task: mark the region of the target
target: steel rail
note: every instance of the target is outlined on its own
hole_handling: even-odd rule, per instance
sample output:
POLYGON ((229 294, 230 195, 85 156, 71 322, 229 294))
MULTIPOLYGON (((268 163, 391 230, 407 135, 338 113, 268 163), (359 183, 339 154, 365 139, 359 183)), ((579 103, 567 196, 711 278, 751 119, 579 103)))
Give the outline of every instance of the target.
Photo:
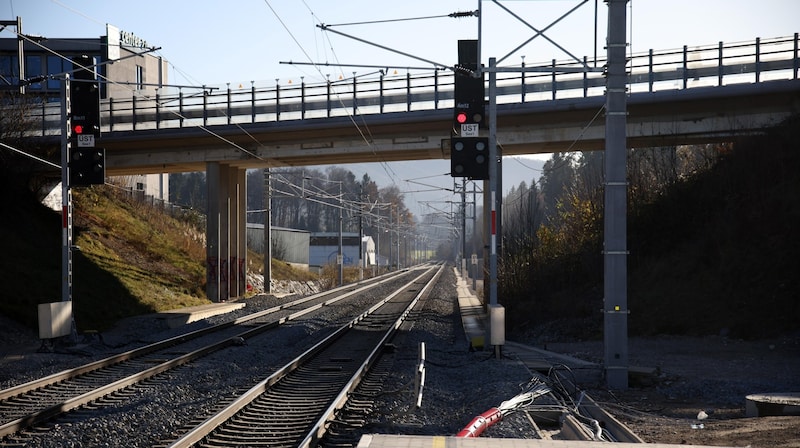
POLYGON ((357 293, 390 280, 395 273, 390 273, 354 284, 345 285, 334 289, 304 297, 296 300, 247 315, 231 321, 218 324, 186 333, 161 341, 128 351, 71 369, 55 373, 48 376, 5 389, 0 392, 0 402, 27 392, 33 391, 49 385, 65 381, 79 375, 87 373, 160 350, 203 336, 256 319, 329 295, 333 295, 362 284, 361 288, 354 290, 349 295, 357 293), (378 282, 373 284, 373 280, 378 282))
MULTIPOLYGON (((210 417, 172 443, 170 447, 187 447, 199 443, 212 434, 215 430, 238 414, 280 381, 309 363, 313 358, 324 350, 330 347, 358 324, 375 312, 409 287, 430 273, 436 267, 431 267, 408 283, 377 303, 306 351, 262 381, 254 386, 214 415, 210 417)), ((363 374, 366 365, 371 365, 383 344, 402 322, 427 288, 420 292, 416 296, 386 332, 379 343, 375 344, 368 357, 357 370, 356 374, 349 380, 345 389, 351 388, 363 374)), ((307 433, 303 440, 304 444, 317 439, 321 430, 325 425, 329 413, 341 406, 342 397, 346 397, 347 392, 342 389, 333 402, 307 433)), ((437 278, 444 265, 439 265, 438 270, 434 278, 437 278)), ((431 279, 427 284, 433 283, 431 279)))
POLYGON ((600 426, 613 437, 613 442, 638 443, 646 443, 642 439, 626 426, 587 395, 584 395, 582 402, 579 408, 581 413, 594 420, 599 422, 600 426))
MULTIPOLYGON (((352 288, 348 291, 331 299, 303 309, 274 321, 260 325, 231 337, 225 338, 214 343, 112 382, 87 392, 0 425, 0 438, 9 435, 79 407, 174 368, 205 356, 236 343, 237 338, 247 339, 334 303, 399 277, 398 272, 378 277, 377 281, 355 288, 350 285, 333 290, 339 292, 352 288)), ((62 372, 9 389, 4 394, 9 401, 21 395, 38 389, 146 355, 165 348, 169 348, 192 339, 249 322, 272 313, 290 308, 332 294, 328 291, 303 298, 221 324, 181 335, 153 344, 67 371, 62 372)))
POLYGON ((592 441, 605 441, 627 443, 646 443, 641 438, 583 392, 576 412, 566 413, 562 419, 561 432, 562 436, 569 440, 592 441))
POLYGON ((298 446, 301 448, 309 448, 319 441, 325 433, 328 425, 335 415, 346 403, 349 398, 349 394, 353 392, 372 366, 377 360, 384 345, 394 334, 397 329, 402 325, 421 298, 425 296, 429 288, 438 280, 444 268, 442 264, 431 280, 421 289, 402 314, 395 321, 390 330, 386 332, 367 358, 358 369, 339 394, 319 419, 313 426, 306 437, 298 446))

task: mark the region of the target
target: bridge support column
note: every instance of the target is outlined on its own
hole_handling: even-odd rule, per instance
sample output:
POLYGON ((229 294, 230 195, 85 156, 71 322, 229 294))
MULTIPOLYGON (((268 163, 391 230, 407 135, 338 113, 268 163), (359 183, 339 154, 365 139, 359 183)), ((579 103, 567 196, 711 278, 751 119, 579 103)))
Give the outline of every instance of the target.
POLYGON ((207 220, 207 281, 206 290, 208 298, 213 302, 222 302, 244 295, 246 290, 246 171, 216 162, 209 162, 207 166, 208 211, 207 220))

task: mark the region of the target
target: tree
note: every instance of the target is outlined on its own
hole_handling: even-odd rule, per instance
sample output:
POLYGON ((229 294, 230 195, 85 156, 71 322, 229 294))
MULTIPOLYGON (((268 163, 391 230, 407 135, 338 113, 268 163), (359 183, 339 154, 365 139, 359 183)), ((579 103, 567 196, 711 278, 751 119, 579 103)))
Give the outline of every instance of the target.
POLYGON ((557 213, 559 203, 570 190, 574 184, 576 176, 574 162, 573 153, 567 153, 559 152, 553 154, 551 158, 545 164, 543 168, 543 173, 540 181, 541 185, 541 191, 543 196, 544 216, 547 221, 552 220, 557 213))

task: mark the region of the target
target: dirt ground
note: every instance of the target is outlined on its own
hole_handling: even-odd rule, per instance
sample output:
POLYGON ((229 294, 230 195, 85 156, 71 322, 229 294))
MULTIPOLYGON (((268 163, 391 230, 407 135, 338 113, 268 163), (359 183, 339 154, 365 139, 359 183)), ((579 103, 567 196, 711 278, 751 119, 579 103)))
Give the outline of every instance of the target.
MULTIPOLYGON (((800 416, 786 416, 747 418, 745 412, 746 396, 750 394, 777 392, 800 392, 800 336, 763 341, 742 341, 719 337, 694 338, 669 336, 649 339, 632 338, 629 343, 630 366, 657 367, 657 375, 633 381, 625 391, 608 391, 600 387, 588 391, 592 397, 606 405, 622 421, 647 442, 757 448, 777 447, 782 448, 800 448, 800 416)), ((546 349, 602 363, 603 341, 591 342, 549 343, 546 349)))

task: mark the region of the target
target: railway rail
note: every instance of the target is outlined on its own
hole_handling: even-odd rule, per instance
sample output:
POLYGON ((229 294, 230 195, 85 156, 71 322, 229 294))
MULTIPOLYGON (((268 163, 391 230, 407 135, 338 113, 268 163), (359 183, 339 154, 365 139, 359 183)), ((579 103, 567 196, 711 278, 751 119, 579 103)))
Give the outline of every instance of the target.
MULTIPOLYGON (((145 417, 154 419, 144 434, 129 433, 125 442, 152 446, 273 446, 356 447, 364 434, 380 433, 389 423, 378 416, 403 414, 403 402, 416 393, 408 382, 411 359, 417 359, 416 345, 407 345, 408 339, 429 340, 431 327, 451 342, 462 331, 454 320, 440 319, 453 299, 441 290, 412 310, 404 307, 420 298, 428 287, 420 272, 434 268, 420 267, 409 270, 403 280, 375 279, 387 286, 376 290, 364 283, 282 304, 220 325, 186 334, 143 348, 162 347, 158 350, 138 356, 128 352, 118 355, 131 361, 114 360, 109 367, 95 368, 100 361, 72 370, 79 376, 63 381, 58 374, 0 392, 0 424, 6 422, 11 411, 29 401, 39 401, 30 413, 16 416, 18 427, 0 439, 0 446, 58 446, 67 441, 91 445, 105 437, 84 439, 82 434, 94 434, 95 428, 115 428, 117 420, 130 421, 138 429, 145 417), (98 378, 116 392, 101 393, 91 390, 77 396, 73 388, 90 386, 98 378), (239 372, 221 385, 216 382, 217 375, 206 370, 216 365, 239 372), (197 363, 188 358, 213 353, 227 347, 231 349, 197 363), (412 278, 408 292, 383 296, 412 278), (388 341, 385 331, 400 328, 408 330, 388 341), (270 327, 295 321, 284 330, 264 334, 270 327), (340 305, 314 315, 307 313, 338 301, 340 305), (324 336, 332 348, 309 347, 324 336), (404 308, 399 319, 392 317, 386 307, 404 308), (360 293, 361 297, 348 301, 333 297, 360 293), (261 334, 268 335, 246 342, 244 348, 237 342, 261 334), (107 419, 109 427, 92 423, 96 418, 107 419), (374 345, 369 349, 358 345, 369 338, 374 345), (391 398, 387 400, 384 385, 387 381, 391 398), (175 372, 163 375, 171 362, 175 372), (315 362, 299 360, 322 355, 315 362), (327 399, 316 395, 327 388, 327 399), (169 424, 157 422, 164 415, 169 424), (141 377, 139 382, 129 382, 132 377, 141 377), (255 401, 241 398, 244 392, 255 401), (30 392, 12 393, 29 387, 30 392), (419 326, 425 335, 415 335, 419 326), (206 393, 219 388, 221 393, 206 393), (288 361, 302 351, 298 359, 288 361), (181 390, 198 390, 187 394, 181 390)), ((642 440, 577 388, 570 373, 544 384, 553 389, 563 386, 556 400, 531 400, 512 421, 497 423, 502 437, 543 438, 636 443, 642 440), (537 412, 551 412, 543 421, 537 412), (525 429, 525 414, 533 429, 525 429)), ((475 363, 477 358, 439 347, 436 351, 438 359, 433 375, 441 375, 450 363, 475 363)), ((453 435, 440 420, 440 404, 429 403, 418 409, 419 422, 428 422, 424 409, 432 405, 433 426, 453 435)), ((459 379, 457 383, 469 390, 478 390, 476 381, 459 379)), ((457 424, 466 424, 469 418, 454 416, 457 424)), ((436 288, 447 288, 448 278, 436 288)), ((469 377, 479 381, 477 371, 469 377)))
POLYGON ((249 446, 294 447, 312 447, 319 441, 336 412, 346 404, 349 393, 354 390, 370 368, 379 358, 385 344, 442 272, 443 266, 429 268, 402 288, 396 291, 249 390, 223 409, 172 443, 170 447, 202 446, 207 447, 249 446))
POLYGON ((8 436, 100 399, 116 392, 217 351, 238 344, 247 339, 352 296, 411 274, 406 271, 388 275, 295 300, 230 321, 184 334, 29 382, 0 391, 0 438, 8 436))

